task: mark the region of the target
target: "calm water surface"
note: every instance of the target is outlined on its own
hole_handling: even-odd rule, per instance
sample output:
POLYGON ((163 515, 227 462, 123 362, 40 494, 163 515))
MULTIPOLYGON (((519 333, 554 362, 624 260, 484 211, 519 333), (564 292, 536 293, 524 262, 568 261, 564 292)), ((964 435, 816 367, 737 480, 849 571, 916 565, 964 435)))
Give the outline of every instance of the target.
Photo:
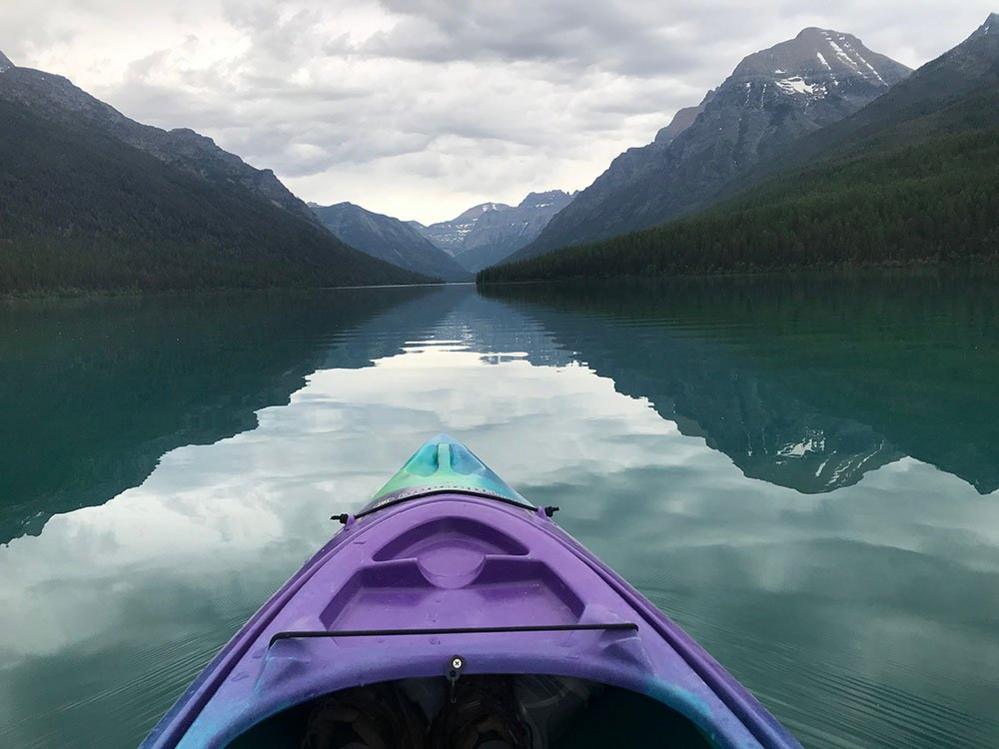
POLYGON ((781 279, 693 281, 657 287, 511 288, 479 295, 472 288, 359 290, 324 293, 17 304, 0 310, 0 745, 14 747, 133 747, 184 687, 257 606, 336 530, 329 514, 358 508, 426 437, 444 430, 463 440, 530 499, 562 506, 559 521, 691 632, 803 740, 812 747, 994 747, 999 745, 999 289, 995 278, 882 277, 874 280, 781 279))

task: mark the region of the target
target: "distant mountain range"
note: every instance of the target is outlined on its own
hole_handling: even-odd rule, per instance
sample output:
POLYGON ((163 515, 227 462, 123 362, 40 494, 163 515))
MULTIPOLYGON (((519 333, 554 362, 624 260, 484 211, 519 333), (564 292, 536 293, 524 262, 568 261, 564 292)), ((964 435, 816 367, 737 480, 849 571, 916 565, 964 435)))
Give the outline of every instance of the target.
POLYGON ((283 186, 271 171, 255 169, 191 130, 166 131, 137 123, 78 88, 63 77, 16 66, 0 52, 0 119, 4 132, 0 145, 0 292, 55 289, 151 289, 221 287, 300 286, 410 282, 426 279, 349 248, 326 231, 308 207, 283 186))
POLYGON ((510 259, 520 260, 566 246, 590 242, 653 226, 710 204, 729 181, 757 163, 775 157, 792 141, 836 122, 864 107, 908 75, 908 67, 867 49, 854 35, 809 27, 793 39, 746 57, 720 86, 708 94, 698 107, 681 110, 649 146, 632 149, 618 157, 606 172, 551 221, 537 239, 510 259))
POLYGON ((191 129, 163 130, 133 121, 59 76, 16 66, 0 52, 0 181, 0 293, 28 291, 355 285, 463 280, 478 272, 482 281, 772 269, 820 264, 931 261, 957 257, 999 257, 999 34, 999 16, 993 14, 966 42, 914 72, 842 32, 808 27, 793 39, 746 57, 700 104, 680 110, 649 145, 622 153, 589 188, 575 195, 559 190, 529 194, 518 206, 486 202, 430 227, 377 214, 353 204, 305 205, 268 170, 258 170, 191 129))
POLYGON ((472 273, 458 264, 451 255, 439 248, 410 225, 398 219, 372 212, 348 202, 324 207, 310 203, 310 208, 329 231, 343 242, 372 256, 422 275, 449 281, 471 280, 472 273))
POLYGON ((377 258, 415 272, 448 281, 470 280, 475 272, 500 262, 535 239, 555 214, 571 202, 573 196, 563 190, 529 194, 518 206, 492 202, 477 205, 463 212, 455 219, 426 226, 416 221, 404 222, 396 218, 376 213, 348 202, 325 207, 314 204, 308 205, 325 227, 342 241, 377 258))
POLYGON ((500 203, 484 203, 468 209, 452 220, 425 226, 417 222, 409 222, 413 228, 455 259, 468 271, 473 272, 502 261, 534 240, 556 214, 571 203, 574 195, 556 190, 530 194, 516 207, 500 203))
MULTIPOLYGON (((551 223, 539 240, 511 258, 512 263, 483 272, 481 280, 524 280, 772 269, 814 265, 916 262, 999 255, 999 17, 994 13, 967 41, 888 88, 879 85, 903 74, 845 35, 807 29, 796 41, 820 38, 835 46, 836 58, 853 71, 850 100, 835 102, 836 107, 850 107, 880 87, 883 93, 849 116, 833 120, 820 129, 807 128, 764 157, 745 160, 743 168, 729 172, 724 184, 712 186, 715 204, 702 212, 649 229, 546 254, 544 248, 595 231, 598 238, 609 224, 600 220, 609 216, 622 228, 635 218, 629 207, 611 210, 626 194, 650 207, 676 206, 673 172, 656 187, 638 173, 619 190, 605 191, 608 175, 622 171, 618 163, 551 223), (593 216, 577 215, 586 205, 593 205, 593 216)), ((776 63, 793 76, 785 84, 795 92, 764 106, 776 120, 780 115, 801 122, 800 106, 826 108, 830 89, 844 89, 844 71, 822 52, 815 52, 818 65, 836 78, 824 82, 769 55, 749 57, 722 88, 742 85, 746 91, 762 90, 760 82, 743 78, 776 63)), ((691 126, 678 135, 664 153, 703 136, 721 92, 720 88, 691 126)), ((723 122, 717 122, 715 152, 734 153, 723 122)), ((696 193, 699 183, 695 178, 688 186, 696 193)))

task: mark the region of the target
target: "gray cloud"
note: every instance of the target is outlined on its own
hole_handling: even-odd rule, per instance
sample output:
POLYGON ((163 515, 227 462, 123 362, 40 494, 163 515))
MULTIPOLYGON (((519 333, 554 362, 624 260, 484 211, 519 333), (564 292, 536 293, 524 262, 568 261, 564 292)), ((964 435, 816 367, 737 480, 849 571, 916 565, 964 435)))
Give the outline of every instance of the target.
POLYGON ((531 189, 585 187, 623 149, 648 142, 677 108, 696 103, 747 54, 792 36, 805 25, 820 25, 857 33, 872 48, 916 66, 960 41, 985 19, 991 0, 931 8, 890 0, 877 4, 844 0, 821 7, 782 0, 767 0, 750 7, 734 0, 709 0, 696 4, 659 0, 606 0, 597 4, 569 0, 290 0, 278 3, 255 0, 164 0, 152 6, 121 0, 52 0, 37 8, 9 2, 0 7, 0 48, 16 62, 63 74, 132 117, 158 126, 196 128, 256 166, 271 168, 305 199, 326 202, 349 200, 398 217, 437 221, 483 200, 517 201, 531 189))
POLYGON ((661 3, 638 0, 626 3, 581 3, 575 0, 551 0, 537 3, 507 2, 468 3, 457 0, 383 0, 384 6, 402 18, 391 31, 377 33, 359 48, 361 52, 437 62, 464 60, 485 60, 555 62, 576 68, 596 67, 627 72, 678 72, 694 68, 701 57, 700 49, 687 43, 687 22, 679 12, 672 12, 661 3))

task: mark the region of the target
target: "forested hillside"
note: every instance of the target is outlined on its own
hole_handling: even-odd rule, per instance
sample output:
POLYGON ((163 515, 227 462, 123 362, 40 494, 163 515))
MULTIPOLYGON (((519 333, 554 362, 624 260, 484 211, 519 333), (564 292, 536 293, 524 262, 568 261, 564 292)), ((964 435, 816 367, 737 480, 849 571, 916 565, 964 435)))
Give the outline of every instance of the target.
POLYGON ((341 285, 414 281, 420 278, 351 249, 320 228, 230 182, 222 186, 164 162, 84 122, 71 124, 44 119, 16 103, 0 101, 0 248, 0 293, 63 290, 98 290, 341 285))

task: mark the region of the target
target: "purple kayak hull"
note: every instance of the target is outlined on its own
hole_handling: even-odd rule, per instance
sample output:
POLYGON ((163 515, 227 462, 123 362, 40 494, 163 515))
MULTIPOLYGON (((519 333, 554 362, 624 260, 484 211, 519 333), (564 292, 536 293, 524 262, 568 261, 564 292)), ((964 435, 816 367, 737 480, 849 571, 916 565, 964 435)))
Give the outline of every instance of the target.
POLYGON ((147 737, 143 747, 222 747, 268 716, 324 694, 357 685, 413 677, 443 677, 454 654, 462 657, 466 674, 538 674, 582 678, 643 694, 669 706, 692 721, 713 745, 721 747, 799 747, 798 742, 703 649, 637 591, 561 529, 544 513, 470 494, 447 491, 387 506, 348 523, 245 624, 147 737))

